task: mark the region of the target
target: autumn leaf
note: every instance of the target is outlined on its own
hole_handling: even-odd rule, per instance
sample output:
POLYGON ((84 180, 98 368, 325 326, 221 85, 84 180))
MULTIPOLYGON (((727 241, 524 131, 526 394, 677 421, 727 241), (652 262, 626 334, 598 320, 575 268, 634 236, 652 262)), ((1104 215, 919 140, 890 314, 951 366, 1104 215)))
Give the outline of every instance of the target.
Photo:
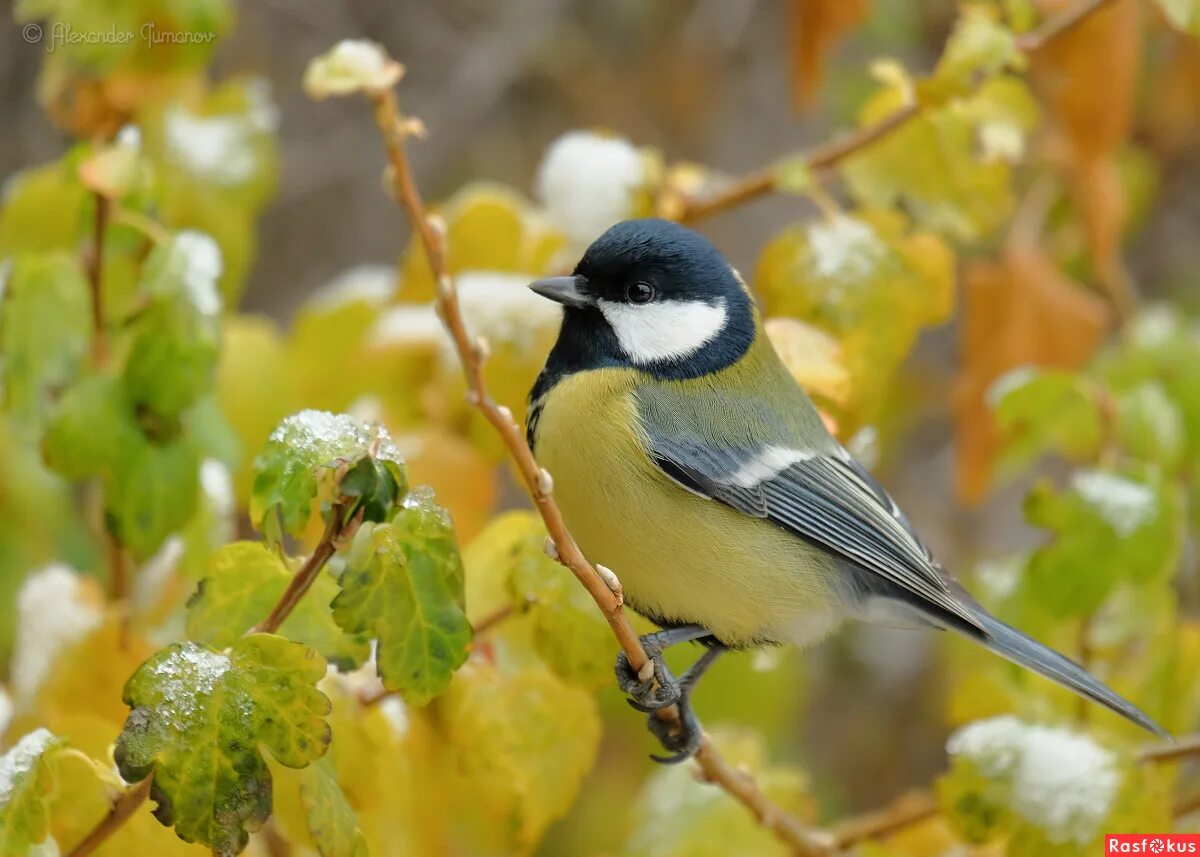
POLYGON ((1011 246, 999 261, 973 262, 965 270, 964 317, 960 334, 961 367, 954 394, 957 443, 957 480, 959 495, 970 501, 980 501, 990 484, 993 461, 999 449, 999 437, 985 398, 992 384, 1004 374, 1019 367, 1075 368, 1085 363, 1103 339, 1110 317, 1104 302, 1062 273, 1048 258, 1035 249, 1011 246))
POLYGON ((847 33, 859 25, 866 16, 871 5, 871 0, 789 0, 787 12, 787 28, 789 71, 793 104, 798 111, 806 111, 815 105, 823 79, 824 67, 829 57, 847 33))

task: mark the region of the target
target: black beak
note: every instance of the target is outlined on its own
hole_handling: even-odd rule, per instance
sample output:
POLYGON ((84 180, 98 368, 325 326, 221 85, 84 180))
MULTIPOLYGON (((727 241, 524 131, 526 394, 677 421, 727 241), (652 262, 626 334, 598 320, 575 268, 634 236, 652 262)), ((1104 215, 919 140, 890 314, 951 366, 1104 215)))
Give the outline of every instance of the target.
POLYGON ((581 289, 587 283, 582 276, 560 276, 541 279, 531 283, 529 287, 537 294, 568 307, 581 308, 595 306, 595 300, 581 289))

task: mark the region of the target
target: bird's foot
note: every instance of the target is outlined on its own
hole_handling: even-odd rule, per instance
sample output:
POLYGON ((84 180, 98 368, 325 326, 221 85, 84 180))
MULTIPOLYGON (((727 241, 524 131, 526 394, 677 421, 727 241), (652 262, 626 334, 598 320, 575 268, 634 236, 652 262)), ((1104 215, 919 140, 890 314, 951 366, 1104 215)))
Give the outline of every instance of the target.
POLYGON ((648 728, 670 754, 666 756, 651 754, 653 760, 662 764, 678 764, 692 757, 699 748, 703 739, 703 730, 691 707, 689 698, 685 695, 677 701, 679 715, 678 719, 665 720, 659 717, 657 713, 651 713, 648 718, 648 728))
POLYGON ((682 694, 679 683, 665 663, 662 653, 665 648, 659 634, 648 634, 640 640, 650 660, 641 672, 634 670, 624 652, 618 654, 615 671, 619 687, 629 698, 628 703, 637 710, 647 713, 662 709, 678 702, 682 694))

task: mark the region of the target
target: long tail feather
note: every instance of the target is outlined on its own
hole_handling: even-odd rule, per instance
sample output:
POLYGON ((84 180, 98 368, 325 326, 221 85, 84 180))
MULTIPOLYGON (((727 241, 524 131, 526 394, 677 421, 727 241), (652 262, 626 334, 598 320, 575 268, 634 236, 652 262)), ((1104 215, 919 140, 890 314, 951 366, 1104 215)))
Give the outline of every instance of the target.
POLYGON ((952 629, 984 645, 996 653, 1017 664, 1032 670, 1086 698, 1098 703, 1162 738, 1171 739, 1170 735, 1141 710, 1109 688, 1076 663, 994 617, 981 608, 976 610, 976 616, 985 631, 981 635, 977 629, 956 626, 952 629))

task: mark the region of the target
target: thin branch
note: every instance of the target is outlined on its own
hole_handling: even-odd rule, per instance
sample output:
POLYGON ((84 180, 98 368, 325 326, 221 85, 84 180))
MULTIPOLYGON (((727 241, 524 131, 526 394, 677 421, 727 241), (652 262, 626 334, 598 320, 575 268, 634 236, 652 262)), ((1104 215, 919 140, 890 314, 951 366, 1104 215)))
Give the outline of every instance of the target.
POLYGON ((335 503, 330 510, 326 528, 318 544, 303 566, 294 576, 267 618, 251 629, 248 633, 275 633, 302 598, 337 549, 337 544, 343 535, 346 528, 344 518, 346 509, 342 503, 335 503))
MULTIPOLYGON (((693 223, 774 191, 779 172, 777 165, 770 165, 734 180, 711 196, 684 200, 675 218, 683 223, 693 223)), ((923 112, 921 103, 913 102, 899 108, 876 124, 858 130, 818 147, 804 158, 809 168, 814 173, 832 168, 847 157, 864 149, 895 131, 923 112)), ((1045 22, 1040 28, 1017 38, 1017 48, 1026 53, 1037 51, 1054 39, 1078 26, 1091 15, 1114 0, 1082 0, 1076 4, 1045 22)))
POLYGON ((67 857, 85 857, 93 852, 124 824, 149 796, 153 775, 128 787, 115 798, 109 812, 75 848, 68 853, 67 857))
POLYGON ((1017 38, 1017 46, 1022 52, 1030 53, 1042 49, 1047 43, 1078 26, 1092 14, 1114 0, 1083 0, 1046 21, 1038 28, 1017 38))
POLYGON ((1140 763, 1161 763, 1175 761, 1187 757, 1200 755, 1200 733, 1182 736, 1174 741, 1166 741, 1149 745, 1142 749, 1138 754, 1137 758, 1140 763))
MULTIPOLYGON (((610 571, 603 576, 583 555, 568 530, 553 496, 553 478, 538 464, 510 410, 492 400, 484 381, 483 368, 487 353, 487 342, 472 338, 465 327, 453 278, 449 274, 444 224, 429 215, 412 174, 405 143, 419 124, 404 120, 392 89, 368 91, 387 152, 394 197, 399 201, 425 251, 437 281, 436 307, 460 358, 469 391, 469 399, 494 428, 504 442, 547 529, 560 562, 570 570, 597 603, 634 669, 641 669, 649 660, 625 611, 619 585, 610 571)), ((724 788, 799 855, 827 855, 827 842, 765 799, 750 776, 730 768, 705 737, 695 757, 704 778, 724 788)), ((678 711, 673 707, 662 712, 664 719, 678 721, 678 711)))
POLYGON ((102 284, 104 260, 104 240, 110 219, 112 201, 99 193, 94 193, 95 217, 93 223, 92 243, 86 257, 86 272, 91 294, 93 329, 92 356, 97 365, 102 365, 106 362, 108 353, 107 336, 102 284))
POLYGON ((478 637, 487 633, 495 627, 518 612, 518 607, 514 602, 509 602, 485 616, 472 626, 473 636, 478 637))
POLYGON ((838 823, 835 833, 836 849, 843 851, 867 841, 886 837, 903 829, 920 823, 936 816, 940 808, 934 796, 926 792, 914 792, 902 796, 883 809, 838 823))
MULTIPOLYGON (((876 124, 852 132, 819 147, 804 157, 809 169, 814 173, 831 168, 848 156, 869 147, 920 114, 921 108, 916 102, 903 106, 876 124)), ((712 197, 685 201, 677 219, 682 223, 692 223, 741 204, 773 190, 778 177, 778 167, 773 165, 734 181, 712 197)))

